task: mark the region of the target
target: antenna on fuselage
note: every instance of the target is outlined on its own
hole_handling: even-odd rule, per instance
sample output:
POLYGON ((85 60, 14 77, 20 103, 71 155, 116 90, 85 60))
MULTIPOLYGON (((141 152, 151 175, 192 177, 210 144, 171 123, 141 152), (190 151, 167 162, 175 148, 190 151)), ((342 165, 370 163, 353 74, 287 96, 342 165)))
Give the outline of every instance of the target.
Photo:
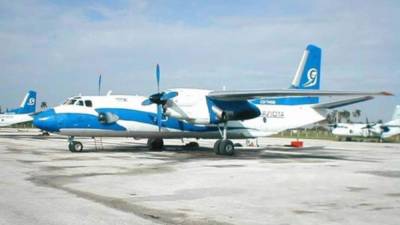
POLYGON ((98 80, 98 93, 99 97, 101 93, 101 84, 102 80, 102 76, 100 73, 98 80))

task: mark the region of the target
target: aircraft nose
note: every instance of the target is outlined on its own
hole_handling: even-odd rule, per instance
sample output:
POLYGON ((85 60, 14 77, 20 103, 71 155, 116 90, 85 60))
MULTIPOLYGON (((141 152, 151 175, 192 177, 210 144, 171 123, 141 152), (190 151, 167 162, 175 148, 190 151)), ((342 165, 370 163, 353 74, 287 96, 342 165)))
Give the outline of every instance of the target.
POLYGON ((55 112, 54 109, 48 109, 48 110, 41 112, 35 116, 33 122, 34 126, 35 126, 40 129, 43 130, 50 132, 55 132, 59 130, 58 126, 57 125, 57 117, 55 112))

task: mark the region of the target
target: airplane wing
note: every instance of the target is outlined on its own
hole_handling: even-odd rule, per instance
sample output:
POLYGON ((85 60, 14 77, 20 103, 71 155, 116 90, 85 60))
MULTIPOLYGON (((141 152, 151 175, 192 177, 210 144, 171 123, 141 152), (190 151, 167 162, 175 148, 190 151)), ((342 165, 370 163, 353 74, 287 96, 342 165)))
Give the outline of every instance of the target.
POLYGON ((213 91, 208 94, 208 98, 225 101, 240 101, 266 97, 275 97, 296 96, 366 96, 389 95, 393 95, 388 92, 369 92, 347 91, 335 91, 313 90, 307 90, 289 89, 287 90, 254 90, 232 91, 213 91))
POLYGON ((312 107, 316 109, 331 109, 344 106, 350 105, 352 104, 370 100, 374 98, 371 96, 361 96, 363 97, 359 97, 347 99, 334 101, 325 103, 321 103, 313 105, 312 107))

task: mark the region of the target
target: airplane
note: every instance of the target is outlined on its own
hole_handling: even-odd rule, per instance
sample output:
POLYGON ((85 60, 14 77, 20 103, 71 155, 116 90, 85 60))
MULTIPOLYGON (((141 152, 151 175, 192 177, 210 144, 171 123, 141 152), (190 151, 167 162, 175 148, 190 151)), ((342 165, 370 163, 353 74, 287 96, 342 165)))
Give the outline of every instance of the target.
MULTIPOLYGON (((218 139, 214 145, 214 153, 222 155, 233 155, 235 151, 233 142, 229 139, 244 139, 270 136, 285 130, 300 127, 318 122, 325 119, 327 109, 343 106, 369 100, 378 95, 393 95, 387 92, 326 91, 311 89, 300 89, 292 88, 281 90, 265 90, 217 91, 202 89, 179 88, 160 91, 160 68, 157 63, 156 72, 157 92, 149 97, 126 95, 86 96, 78 96, 70 98, 63 104, 39 113, 35 117, 33 122, 36 127, 46 131, 68 136, 68 147, 71 152, 80 152, 84 149, 81 142, 75 141, 74 137, 123 137, 146 138, 148 147, 153 150, 162 150, 164 144, 163 139, 192 138, 218 139), (324 103, 309 102, 318 100, 318 96, 352 96, 351 98, 324 103), (261 100, 270 98, 289 99, 290 104, 266 104, 261 100)), ((300 87, 310 87, 319 84, 320 60, 316 46, 310 45, 303 56, 295 77, 300 87)))
POLYGON ((32 114, 35 113, 36 107, 36 92, 31 90, 25 96, 19 108, 8 110, 3 114, 0 114, 0 127, 9 126, 15 124, 32 121, 33 119, 32 114))
POLYGON ((368 119, 366 123, 357 123, 353 124, 349 123, 341 123, 333 124, 332 134, 333 134, 339 137, 339 140, 344 139, 350 141, 352 137, 373 138, 377 138, 381 141, 384 139, 391 137, 395 135, 400 134, 400 105, 397 105, 396 107, 391 121, 384 123, 368 123, 368 119))

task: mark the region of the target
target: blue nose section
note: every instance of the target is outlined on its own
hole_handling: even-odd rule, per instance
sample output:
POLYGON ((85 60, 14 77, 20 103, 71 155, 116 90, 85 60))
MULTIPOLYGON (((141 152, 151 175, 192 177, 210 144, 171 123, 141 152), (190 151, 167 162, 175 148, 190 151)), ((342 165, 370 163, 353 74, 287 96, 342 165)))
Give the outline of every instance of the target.
POLYGON ((48 110, 41 112, 35 116, 33 122, 34 126, 35 126, 40 129, 43 130, 50 132, 55 132, 59 131, 59 129, 57 121, 57 116, 54 110, 55 109, 48 109, 48 110))

